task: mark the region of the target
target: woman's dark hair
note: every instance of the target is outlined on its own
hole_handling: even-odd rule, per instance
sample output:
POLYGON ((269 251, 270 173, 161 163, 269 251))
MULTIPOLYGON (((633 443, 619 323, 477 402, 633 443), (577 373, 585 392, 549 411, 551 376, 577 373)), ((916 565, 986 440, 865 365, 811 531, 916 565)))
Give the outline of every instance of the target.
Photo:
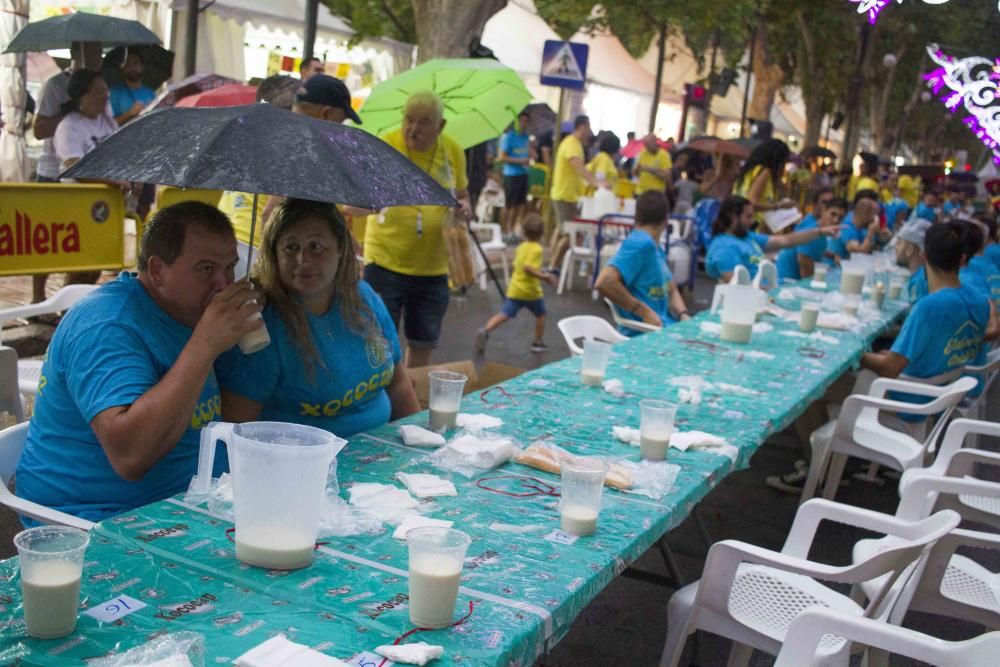
POLYGON ((602 138, 599 145, 599 150, 613 156, 620 150, 621 146, 620 139, 612 132, 606 132, 602 138))
POLYGON ((716 220, 714 221, 712 231, 714 236, 726 233, 732 224, 734 216, 738 217, 743 211, 746 206, 752 204, 749 200, 741 196, 735 195, 731 195, 722 201, 716 220))
POLYGON ((317 366, 324 366, 312 337, 305 308, 295 293, 280 279, 278 260, 280 237, 292 226, 307 219, 316 218, 324 223, 337 241, 339 256, 333 288, 331 308, 339 307, 341 315, 349 330, 369 340, 381 335, 375 315, 365 300, 359 287, 360 269, 350 232, 344 219, 335 205, 316 201, 288 198, 277 209, 265 228, 259 256, 252 275, 258 280, 270 304, 275 308, 292 335, 292 339, 308 374, 313 375, 317 366))
POLYGON ((755 148, 741 170, 738 180, 740 180, 758 166, 762 166, 771 172, 773 182, 777 184, 791 153, 786 143, 777 139, 770 139, 755 148))
POLYGON ((862 161, 861 164, 861 174, 867 176, 873 176, 877 173, 879 164, 879 159, 878 155, 865 151, 861 151, 859 155, 862 161))
POLYGON ((67 92, 69 96, 69 100, 61 106, 63 114, 75 111, 80 112, 80 103, 82 98, 89 90, 94 81, 99 78, 103 79, 102 74, 98 71, 82 69, 76 71, 71 74, 67 84, 67 92))
POLYGON ((967 255, 969 243, 968 236, 969 232, 964 223, 956 221, 931 225, 926 232, 924 249, 926 261, 932 268, 949 273, 957 273, 961 267, 963 256, 967 255))

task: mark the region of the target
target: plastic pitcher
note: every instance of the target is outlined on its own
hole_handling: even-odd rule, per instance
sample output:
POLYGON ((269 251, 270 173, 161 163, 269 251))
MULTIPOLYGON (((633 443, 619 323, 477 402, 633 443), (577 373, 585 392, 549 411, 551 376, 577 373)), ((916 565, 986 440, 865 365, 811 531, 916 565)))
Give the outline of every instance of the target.
POLYGON ((592 206, 589 219, 597 220, 606 215, 618 213, 618 200, 611 190, 603 187, 596 190, 592 198, 592 206))
POLYGON ((775 288, 779 286, 778 273, 776 265, 771 260, 762 260, 758 266, 757 272, 752 282, 755 287, 762 288, 768 290, 775 288))
POLYGON ((753 325, 756 319, 756 315, 766 297, 765 293, 755 287, 743 285, 724 285, 720 297, 722 308, 721 320, 722 324, 720 338, 729 342, 750 343, 753 325))
POLYGON ((288 570, 305 567, 312 562, 328 474, 337 454, 347 442, 319 428, 280 422, 252 422, 237 424, 213 422, 203 428, 201 436, 198 477, 194 485, 196 491, 208 492, 217 439, 227 445, 233 489, 236 554, 239 560, 262 568, 288 570))

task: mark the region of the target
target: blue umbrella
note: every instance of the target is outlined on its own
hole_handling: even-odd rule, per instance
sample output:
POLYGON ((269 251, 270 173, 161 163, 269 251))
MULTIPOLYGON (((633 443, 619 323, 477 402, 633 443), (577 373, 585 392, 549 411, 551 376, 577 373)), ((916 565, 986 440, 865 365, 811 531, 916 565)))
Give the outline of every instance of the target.
POLYGON ((28 24, 16 34, 3 53, 48 51, 46 50, 67 48, 74 42, 99 42, 104 46, 117 46, 147 44, 162 44, 161 40, 151 31, 139 22, 83 12, 68 13, 28 24))

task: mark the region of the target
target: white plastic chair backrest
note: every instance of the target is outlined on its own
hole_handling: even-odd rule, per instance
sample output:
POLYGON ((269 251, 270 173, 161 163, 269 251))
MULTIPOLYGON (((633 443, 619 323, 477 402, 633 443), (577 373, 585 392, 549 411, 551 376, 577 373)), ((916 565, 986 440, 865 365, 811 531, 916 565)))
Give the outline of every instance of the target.
POLYGON ((18 497, 10 492, 8 486, 16 471, 27 437, 29 422, 24 422, 0 431, 0 505, 5 505, 18 513, 48 524, 66 525, 88 530, 93 527, 93 523, 18 497))
POLYGON ((602 318, 595 316, 584 315, 580 316, 573 316, 560 320, 557 325, 565 340, 569 349, 574 356, 583 355, 583 348, 575 343, 576 339, 595 339, 615 344, 629 339, 621 334, 608 322, 602 318))
POLYGON ((776 265, 771 260, 764 260, 759 263, 757 271, 752 282, 753 286, 759 288, 772 289, 778 286, 778 274, 776 265))
POLYGON ((842 637, 856 643, 882 649, 892 654, 906 657, 942 667, 991 667, 997 664, 997 656, 1000 651, 1000 632, 987 633, 966 641, 950 642, 880 621, 859 617, 817 606, 806 609, 794 618, 787 632, 785 640, 775 663, 775 667, 810 667, 824 663, 817 661, 815 654, 822 638, 826 635, 842 637))
POLYGON ((74 284, 63 287, 50 297, 39 303, 0 309, 0 324, 6 321, 15 319, 55 313, 69 309, 79 301, 99 287, 95 285, 78 285, 74 284))
POLYGON ((749 271, 744 265, 738 265, 733 269, 733 274, 729 282, 731 284, 747 285, 751 284, 751 279, 749 271))
POLYGON ((927 469, 941 475, 947 474, 952 459, 965 445, 966 439, 971 435, 982 435, 1000 437, 1000 423, 967 419, 956 419, 949 424, 936 458, 933 464, 927 469))
POLYGON ((495 223, 470 223, 470 228, 480 241, 481 243, 491 245, 498 244, 503 245, 502 233, 502 229, 500 225, 495 223), (485 239, 478 232, 489 232, 489 238, 485 239))
POLYGON ((964 368, 965 372, 972 374, 984 381, 988 381, 989 376, 1000 370, 1000 348, 988 351, 986 363, 980 366, 969 365, 964 368))
POLYGON ((21 396, 19 391, 18 370, 18 358, 16 350, 6 346, 0 345, 0 413, 8 412, 19 422, 24 421, 24 414, 21 396))
POLYGON ((639 331, 643 331, 652 332, 661 330, 661 328, 636 320, 630 320, 622 317, 613 303, 610 299, 604 298, 605 303, 609 308, 614 324, 620 327, 629 328, 639 331))

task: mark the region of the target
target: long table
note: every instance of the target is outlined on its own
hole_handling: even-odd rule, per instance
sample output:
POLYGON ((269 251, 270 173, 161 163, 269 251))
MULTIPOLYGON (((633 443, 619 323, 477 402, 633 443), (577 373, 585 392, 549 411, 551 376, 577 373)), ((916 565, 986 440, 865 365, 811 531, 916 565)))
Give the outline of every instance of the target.
MULTIPOLYGON (((706 451, 670 451, 668 460, 682 468, 670 494, 658 499, 607 489, 597 534, 568 543, 558 532, 558 477, 512 463, 472 477, 442 472, 429 463, 427 451, 404 446, 393 423, 352 438, 337 459, 341 485, 362 482, 393 483, 395 472, 435 472, 453 480, 459 496, 432 499, 424 507, 431 517, 449 519, 472 537, 457 609, 473 613, 458 626, 409 637, 443 645, 446 652, 437 665, 529 665, 563 637, 580 611, 625 568, 689 515, 697 504, 732 470, 741 468, 768 437, 786 427, 839 376, 856 365, 862 351, 906 313, 906 303, 887 300, 882 310, 861 321, 855 331, 824 330, 809 338, 798 332, 798 323, 765 316, 766 333, 755 333, 749 346, 722 342, 706 328, 719 319, 709 313, 615 346, 606 377, 621 379, 626 395, 618 397, 579 382, 579 359, 567 359, 524 374, 487 391, 466 395, 461 411, 495 415, 505 422, 497 431, 524 446, 543 439, 579 454, 639 459, 638 449, 613 439, 612 425, 639 426, 638 400, 646 397, 677 401, 678 386, 694 375, 711 381, 698 404, 680 404, 677 428, 718 433, 740 449, 738 461, 706 451)), ((203 505, 189 505, 179 496, 101 522, 95 529, 84 572, 82 607, 93 608, 124 594, 149 605, 115 622, 102 623, 82 614, 75 633, 67 638, 43 641, 27 638, 22 624, 16 558, 0 564, 0 665, 19 658, 31 665, 63 665, 130 648, 159 633, 186 630, 206 635, 207 663, 224 663, 276 633, 360 665, 379 665, 367 652, 410 631, 407 607, 406 547, 390 533, 324 539, 312 566, 295 572, 266 571, 239 563, 226 531, 232 524, 203 505)), ((404 418, 403 423, 425 423, 427 414, 404 418)), ((778 305, 798 308, 794 298, 778 305)))

